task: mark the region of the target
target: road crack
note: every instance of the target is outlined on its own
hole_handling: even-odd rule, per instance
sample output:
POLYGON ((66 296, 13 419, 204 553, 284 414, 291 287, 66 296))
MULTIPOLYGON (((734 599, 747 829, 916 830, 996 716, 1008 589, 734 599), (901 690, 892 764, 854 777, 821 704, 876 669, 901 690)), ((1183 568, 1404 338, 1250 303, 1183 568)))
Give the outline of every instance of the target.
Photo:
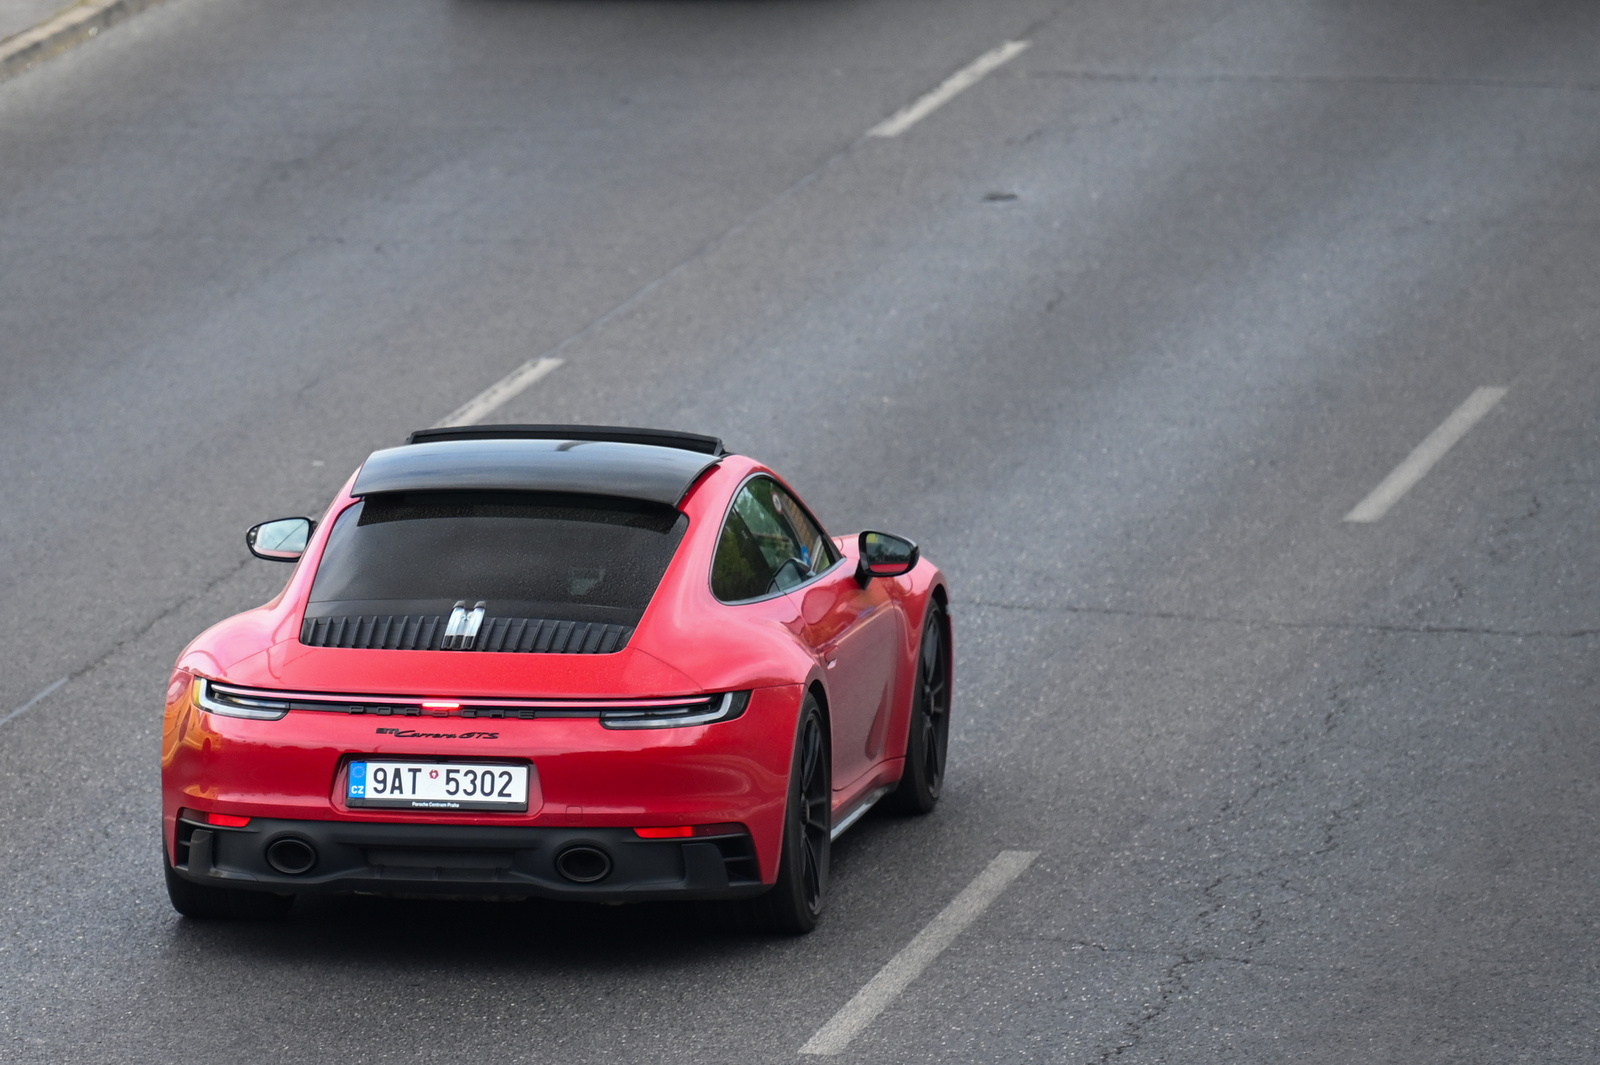
POLYGON ((247 558, 221 574, 210 579, 198 589, 175 601, 142 623, 131 632, 115 641, 83 664, 68 672, 66 679, 69 683, 90 673, 124 649, 142 639, 162 623, 202 599, 218 587, 236 577, 251 565, 255 559, 247 558))
POLYGON ((1119 1057, 1126 1051, 1136 1048, 1142 1041, 1147 1027, 1161 1018, 1170 1008, 1174 1000, 1188 989, 1186 970, 1207 960, 1203 955, 1180 954, 1175 962, 1165 970, 1156 999, 1153 1003, 1145 1003, 1143 1015, 1125 1024, 1122 1039, 1102 1053, 1100 1060, 1102 1065, 1119 1057))

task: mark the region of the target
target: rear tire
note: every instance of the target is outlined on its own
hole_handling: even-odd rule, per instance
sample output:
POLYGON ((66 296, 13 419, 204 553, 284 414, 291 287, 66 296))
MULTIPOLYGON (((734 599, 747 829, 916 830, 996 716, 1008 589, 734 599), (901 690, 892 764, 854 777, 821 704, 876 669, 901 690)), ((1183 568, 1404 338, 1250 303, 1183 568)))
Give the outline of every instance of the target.
POLYGON ((814 697, 808 693, 803 701, 792 760, 778 877, 772 889, 747 904, 754 923, 763 930, 790 935, 807 934, 816 927, 825 901, 831 843, 832 814, 831 761, 821 711, 814 697))
POLYGON ((917 684, 907 741, 904 772, 898 787, 887 799, 887 807, 902 814, 923 815, 934 809, 941 793, 947 752, 952 681, 950 636, 947 614, 936 601, 930 604, 924 627, 918 662, 917 684))
POLYGON ((163 864, 168 895, 174 909, 186 918, 205 919, 277 920, 286 916, 293 905, 294 896, 196 884, 184 878, 174 870, 164 850, 163 864))

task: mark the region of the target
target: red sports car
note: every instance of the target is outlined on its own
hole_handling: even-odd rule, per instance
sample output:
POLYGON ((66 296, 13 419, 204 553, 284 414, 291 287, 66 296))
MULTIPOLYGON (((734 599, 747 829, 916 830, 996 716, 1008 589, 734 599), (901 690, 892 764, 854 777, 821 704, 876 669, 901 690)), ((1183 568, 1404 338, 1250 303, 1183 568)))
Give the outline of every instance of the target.
POLYGON ((826 896, 830 842, 881 799, 908 813, 931 811, 942 787, 953 681, 946 579, 908 540, 875 531, 834 540, 775 472, 705 436, 653 430, 579 426, 496 426, 424 430, 366 460, 319 523, 295 517, 256 525, 246 540, 258 557, 297 563, 286 587, 272 602, 213 626, 182 652, 168 690, 162 755, 165 873, 172 904, 188 917, 282 915, 298 894, 318 892, 585 900, 736 899, 770 928, 803 933, 814 926, 826 896))

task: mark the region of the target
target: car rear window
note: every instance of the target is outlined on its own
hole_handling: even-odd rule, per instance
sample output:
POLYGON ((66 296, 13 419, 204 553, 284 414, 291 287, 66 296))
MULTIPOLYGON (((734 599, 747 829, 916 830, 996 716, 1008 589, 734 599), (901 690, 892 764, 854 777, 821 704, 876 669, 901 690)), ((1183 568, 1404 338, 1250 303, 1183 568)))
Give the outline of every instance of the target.
POLYGON ((313 584, 307 615, 447 613, 457 601, 486 601, 489 615, 637 624, 681 541, 688 519, 673 507, 641 501, 536 493, 428 492, 371 496, 345 510, 334 523, 313 584))

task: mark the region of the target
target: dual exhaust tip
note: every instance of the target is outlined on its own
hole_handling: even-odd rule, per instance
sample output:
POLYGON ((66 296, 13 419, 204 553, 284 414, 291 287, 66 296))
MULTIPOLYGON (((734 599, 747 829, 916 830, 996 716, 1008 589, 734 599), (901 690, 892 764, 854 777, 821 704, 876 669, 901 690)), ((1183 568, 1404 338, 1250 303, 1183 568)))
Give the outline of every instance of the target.
POLYGON ((580 844, 566 848, 558 854, 555 860, 556 869, 564 878, 576 883, 592 883, 602 880, 611 872, 612 862, 608 854, 596 847, 580 844))
MULTIPOLYGON (((583 884, 598 882, 608 876, 612 869, 612 860, 606 852, 596 847, 581 844, 567 847, 556 856, 555 865, 557 872, 571 882, 583 884)), ((266 862, 276 871, 287 876, 299 876, 310 872, 316 865, 318 857, 315 847, 305 839, 293 836, 285 836, 272 841, 265 850, 266 862)))
POLYGON ((274 870, 285 875, 296 876, 308 873, 317 863, 317 852, 311 843, 299 837, 287 836, 276 839, 268 845, 265 854, 267 862, 274 870))

